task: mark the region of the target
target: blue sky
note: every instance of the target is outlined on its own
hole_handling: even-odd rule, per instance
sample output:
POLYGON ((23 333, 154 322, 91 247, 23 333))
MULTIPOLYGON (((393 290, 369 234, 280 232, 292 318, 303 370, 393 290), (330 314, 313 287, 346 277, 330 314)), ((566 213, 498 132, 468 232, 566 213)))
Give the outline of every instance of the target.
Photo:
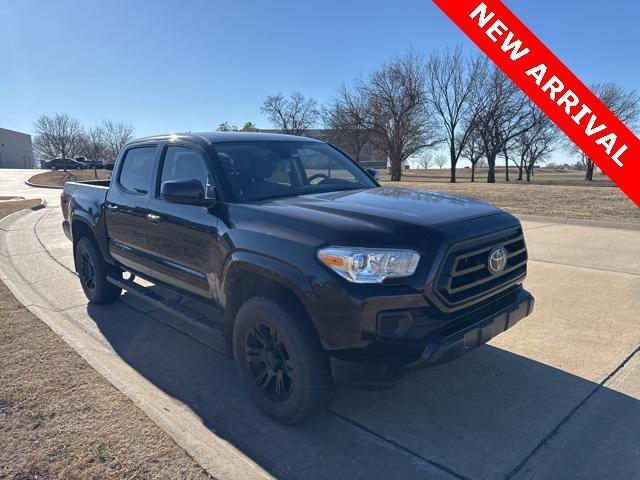
MULTIPOLYGON (((270 126, 259 110, 266 94, 297 91, 323 102, 331 98, 340 83, 372 71, 388 57, 411 49, 427 52, 459 45, 471 52, 476 47, 428 0, 296 2, 292 0, 227 2, 208 0, 188 1, 0 0, 0 127, 31 132, 33 121, 41 114, 65 111, 88 126, 104 118, 131 121, 139 136, 161 132, 211 130, 224 120, 239 126, 249 120, 264 128, 270 126)), ((585 82, 614 81, 632 89, 640 87, 639 32, 640 4, 637 0, 506 0, 506 4, 585 82)))

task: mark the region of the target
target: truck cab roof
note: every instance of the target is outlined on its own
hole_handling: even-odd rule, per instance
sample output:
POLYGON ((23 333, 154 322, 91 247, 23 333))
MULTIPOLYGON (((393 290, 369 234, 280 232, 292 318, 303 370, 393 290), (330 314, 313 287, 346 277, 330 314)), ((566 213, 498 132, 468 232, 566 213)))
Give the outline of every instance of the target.
POLYGON ((276 142, 297 141, 303 141, 323 143, 319 140, 307 137, 282 134, 255 132, 188 132, 186 133, 178 133, 157 135, 135 139, 129 143, 132 144, 159 141, 184 140, 199 144, 204 143, 209 145, 219 143, 239 142, 248 141, 272 141, 276 142))

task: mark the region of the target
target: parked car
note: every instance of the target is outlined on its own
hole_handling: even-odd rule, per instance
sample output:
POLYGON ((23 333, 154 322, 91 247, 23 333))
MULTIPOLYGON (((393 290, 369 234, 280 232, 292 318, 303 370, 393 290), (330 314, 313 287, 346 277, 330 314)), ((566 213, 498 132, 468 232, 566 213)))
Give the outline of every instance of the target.
MULTIPOLYGON (((76 161, 82 163, 86 169, 94 168, 94 160, 83 156, 80 156, 75 158, 76 161)), ((104 161, 99 159, 95 160, 95 167, 99 169, 105 168, 104 167, 104 161)))
POLYGON ((522 286, 527 270, 527 251, 521 225, 515 217, 488 204, 443 193, 381 187, 370 172, 327 143, 307 138, 261 133, 207 133, 149 137, 128 143, 117 159, 112 180, 65 184, 61 199, 64 232, 72 242, 76 269, 89 303, 114 302, 124 289, 189 322, 222 329, 228 351, 255 402, 265 413, 283 423, 294 423, 317 413, 326 405, 334 386, 330 357, 346 362, 407 371, 453 360, 512 326, 532 312, 535 300, 522 286), (125 272, 221 311, 220 315, 208 317, 135 282, 125 272))
POLYGON ((71 170, 78 170, 87 168, 85 164, 76 160, 70 159, 56 158, 48 161, 46 167, 52 170, 64 169, 71 170))

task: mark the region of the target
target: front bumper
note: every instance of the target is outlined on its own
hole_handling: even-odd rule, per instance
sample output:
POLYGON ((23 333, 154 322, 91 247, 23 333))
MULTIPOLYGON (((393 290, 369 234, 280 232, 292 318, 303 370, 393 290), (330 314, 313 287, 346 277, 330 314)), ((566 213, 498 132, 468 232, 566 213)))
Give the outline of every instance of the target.
POLYGON ((518 294, 514 302, 489 316, 462 327, 457 323, 441 331, 431 335, 427 339, 427 343, 419 359, 403 368, 409 369, 444 363, 455 359, 475 348, 486 343, 494 337, 512 327, 521 320, 532 313, 535 301, 533 295, 522 289, 518 294))
POLYGON ((484 344, 494 337, 512 327, 521 320, 532 313, 535 301, 533 296, 523 289, 519 289, 505 297, 498 308, 492 305, 474 311, 460 317, 429 333, 419 341, 419 345, 398 344, 391 354, 388 350, 389 344, 385 342, 379 342, 371 348, 357 351, 355 356, 339 356, 333 359, 333 372, 336 383, 346 387, 372 389, 390 387, 409 377, 411 373, 424 368, 451 361, 484 344), (397 352, 405 353, 412 350, 411 361, 402 361, 397 352))

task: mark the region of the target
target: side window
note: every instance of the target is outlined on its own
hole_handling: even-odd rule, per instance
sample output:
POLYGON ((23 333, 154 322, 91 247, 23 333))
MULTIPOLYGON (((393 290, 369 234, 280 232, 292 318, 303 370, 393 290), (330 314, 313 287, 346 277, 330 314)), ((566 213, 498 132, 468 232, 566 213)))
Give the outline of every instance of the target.
POLYGON ((169 146, 166 151, 162 167, 161 179, 159 185, 160 189, 164 182, 172 180, 186 180, 195 179, 200 181, 205 189, 209 183, 209 173, 203 160, 199 154, 189 148, 178 146, 169 146))
POLYGON ((119 177, 119 182, 122 187, 130 191, 143 194, 148 193, 148 188, 153 170, 156 148, 154 145, 153 147, 141 147, 128 150, 123 160, 123 164, 120 170, 119 177))

